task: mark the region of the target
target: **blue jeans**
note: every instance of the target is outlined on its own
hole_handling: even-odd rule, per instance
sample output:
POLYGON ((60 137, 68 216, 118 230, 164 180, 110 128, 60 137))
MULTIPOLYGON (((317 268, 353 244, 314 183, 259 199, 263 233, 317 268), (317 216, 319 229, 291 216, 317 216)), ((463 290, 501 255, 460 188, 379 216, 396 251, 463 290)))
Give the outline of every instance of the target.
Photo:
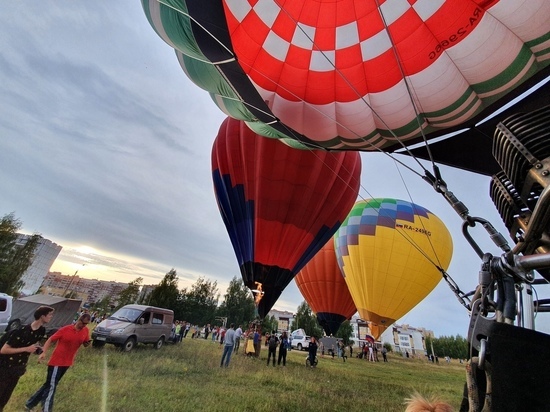
POLYGON ((233 350, 234 345, 224 345, 224 349, 220 364, 220 368, 221 367, 223 366, 228 367, 233 350), (225 366, 224 363, 224 358, 225 360, 225 366))
POLYGON ((234 346, 234 353, 238 353, 238 352, 240 345, 240 338, 236 338, 234 346))

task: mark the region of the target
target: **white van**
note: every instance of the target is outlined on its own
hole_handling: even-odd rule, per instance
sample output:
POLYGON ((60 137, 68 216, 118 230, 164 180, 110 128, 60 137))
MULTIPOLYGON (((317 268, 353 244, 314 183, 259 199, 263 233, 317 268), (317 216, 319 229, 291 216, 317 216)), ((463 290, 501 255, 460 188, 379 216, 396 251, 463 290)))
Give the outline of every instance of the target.
POLYGON ((172 310, 143 305, 126 305, 104 320, 92 331, 93 347, 102 347, 107 343, 113 344, 125 351, 131 351, 137 343, 154 344, 155 349, 159 349, 169 338, 171 333, 174 315, 172 310))

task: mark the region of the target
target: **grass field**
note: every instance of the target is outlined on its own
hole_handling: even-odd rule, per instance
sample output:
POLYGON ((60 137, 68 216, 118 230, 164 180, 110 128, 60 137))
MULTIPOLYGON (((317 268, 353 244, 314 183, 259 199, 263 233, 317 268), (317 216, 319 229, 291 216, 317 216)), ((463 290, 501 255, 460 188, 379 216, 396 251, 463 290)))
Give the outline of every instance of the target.
MULTIPOLYGON (((248 358, 241 353, 233 356, 228 369, 219 367, 222 351, 218 343, 207 340, 185 338, 182 344, 165 346, 157 351, 149 345, 140 345, 130 353, 121 353, 109 344, 103 349, 81 348, 75 364, 64 376, 58 388, 54 404, 56 412, 105 411, 117 412, 196 411, 290 411, 294 412, 317 411, 404 411, 404 399, 416 391, 424 395, 437 395, 450 403, 458 410, 465 377, 463 365, 454 360, 450 363, 432 364, 423 359, 406 359, 390 353, 388 363, 374 363, 354 358, 344 363, 341 359, 319 356, 319 366, 313 369, 305 367, 306 352, 292 351, 288 353, 286 368, 266 366, 267 350, 263 347, 260 359, 248 358)), ((22 377, 4 412, 22 411, 24 402, 44 382, 47 366, 37 363, 34 355, 29 362, 27 373, 22 377)))

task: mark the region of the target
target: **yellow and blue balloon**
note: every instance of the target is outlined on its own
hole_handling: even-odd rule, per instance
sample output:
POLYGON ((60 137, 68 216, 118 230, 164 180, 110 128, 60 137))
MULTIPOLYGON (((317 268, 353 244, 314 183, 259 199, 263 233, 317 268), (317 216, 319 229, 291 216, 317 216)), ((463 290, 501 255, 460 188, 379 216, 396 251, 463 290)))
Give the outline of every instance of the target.
POLYGON ((430 293, 442 278, 439 268, 446 270, 450 264, 453 248, 451 235, 441 220, 428 210, 418 205, 403 200, 383 198, 357 202, 334 237, 337 260, 360 316, 370 322, 370 330, 377 339, 385 329, 408 312, 430 293))

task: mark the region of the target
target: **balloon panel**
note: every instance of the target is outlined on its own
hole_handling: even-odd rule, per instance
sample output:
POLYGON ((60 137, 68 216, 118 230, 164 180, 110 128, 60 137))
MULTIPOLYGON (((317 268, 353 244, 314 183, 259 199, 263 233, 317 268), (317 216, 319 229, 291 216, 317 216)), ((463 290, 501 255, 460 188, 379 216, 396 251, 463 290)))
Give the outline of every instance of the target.
MULTIPOLYGON (((224 121, 214 143, 212 155, 213 181, 219 208, 233 245, 245 284, 252 289, 257 289, 256 281, 263 285, 264 297, 262 301, 274 303, 282 291, 295 275, 334 234, 357 198, 361 166, 359 154, 354 152, 336 153, 296 150, 275 140, 257 136, 242 122, 229 118, 224 121)), ((262 305, 265 310, 268 303, 262 305)))
MULTIPOLYGON (((404 140, 418 138, 421 128, 426 133, 452 128, 469 120, 549 65, 550 2, 543 0, 516 1, 492 0, 403 1, 343 0, 336 2, 321 2, 314 0, 186 1, 162 4, 156 0, 141 0, 146 14, 159 36, 181 53, 216 65, 220 77, 209 86, 202 79, 196 82, 213 93, 214 99, 226 113, 247 121, 269 124, 269 135, 285 135, 304 144, 336 149, 371 150, 394 147, 396 136, 404 140), (225 94, 230 98, 239 96, 241 105, 226 105, 225 94)), ((192 79, 201 73, 183 68, 192 79)))
POLYGON ((371 199, 356 204, 335 236, 336 256, 358 311, 361 317, 385 328, 404 315, 423 299, 439 282, 441 275, 436 265, 446 270, 452 257, 452 240, 450 234, 440 219, 425 208, 406 201, 394 199, 371 199))

